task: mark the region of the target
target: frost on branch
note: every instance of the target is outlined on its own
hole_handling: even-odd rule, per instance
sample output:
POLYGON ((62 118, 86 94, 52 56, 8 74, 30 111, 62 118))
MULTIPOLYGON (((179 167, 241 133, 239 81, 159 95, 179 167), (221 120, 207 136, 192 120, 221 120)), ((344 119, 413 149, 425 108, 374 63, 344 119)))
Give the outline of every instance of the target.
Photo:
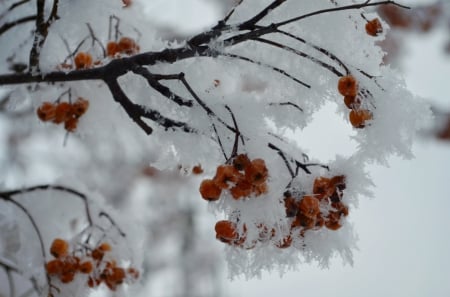
MULTIPOLYGON (((81 117, 69 112, 63 120, 77 119, 76 129, 67 129, 73 137, 84 136, 81 141, 96 143, 102 136, 119 131, 130 134, 130 123, 150 136, 139 154, 144 154, 147 147, 159 147, 160 151, 153 161, 162 169, 173 168, 179 164, 202 164, 207 176, 199 186, 199 193, 220 218, 215 226, 216 237, 226 244, 227 256, 232 275, 244 273, 249 277, 259 274, 261 270, 277 268, 282 271, 304 262, 318 261, 324 267, 335 254, 340 254, 346 262, 351 262, 355 236, 347 220, 357 204, 358 196, 369 194, 370 180, 364 170, 366 164, 374 161, 384 163, 391 154, 409 157, 412 137, 430 115, 426 105, 405 90, 404 83, 388 65, 381 64, 384 54, 375 43, 383 39, 388 26, 370 9, 376 6, 391 5, 407 9, 394 1, 308 1, 278 0, 274 1, 244 0, 239 3, 216 25, 181 42, 168 43, 154 38, 155 34, 144 20, 130 16, 140 8, 134 3, 119 13, 111 1, 96 1, 97 5, 104 5, 93 18, 89 13, 74 16, 73 12, 93 3, 86 1, 69 1, 58 8, 58 20, 48 24, 50 29, 39 49, 39 75, 29 72, 1 75, 0 85, 40 83, 38 90, 31 94, 39 118, 55 123, 57 106, 63 101, 70 111, 71 100, 59 97, 68 89, 78 98, 89 98, 89 110, 81 117), (315 113, 327 103, 336 103, 338 114, 351 130, 351 137, 359 146, 349 157, 335 156, 334 160, 325 163, 314 156, 314 151, 307 152, 308 144, 292 137, 290 132, 307 127, 315 113), (54 53, 55 45, 62 46, 67 51, 54 53)), ((126 142, 116 141, 119 148, 130 149, 126 142)), ((328 137, 317 133, 319 139, 328 137)))

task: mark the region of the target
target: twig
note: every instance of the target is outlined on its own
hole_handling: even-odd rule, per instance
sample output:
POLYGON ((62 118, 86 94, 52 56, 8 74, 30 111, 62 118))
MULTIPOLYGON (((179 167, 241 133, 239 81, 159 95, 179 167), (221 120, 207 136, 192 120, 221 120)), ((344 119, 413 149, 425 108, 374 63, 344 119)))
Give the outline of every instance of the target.
POLYGON ((171 100, 181 106, 193 107, 193 103, 192 100, 187 100, 174 93, 167 87, 163 85, 158 82, 160 80, 170 80, 172 79, 177 80, 181 79, 179 74, 173 75, 153 75, 147 68, 143 67, 137 67, 133 69, 133 72, 140 75, 146 79, 150 87, 151 87, 157 91, 162 95, 170 100, 171 100))
POLYGON ((30 16, 23 17, 14 21, 5 23, 0 27, 0 35, 4 33, 17 25, 24 24, 24 23, 36 20, 37 16, 35 15, 28 15, 30 16))
POLYGON ((285 102, 275 103, 273 102, 268 104, 271 106, 277 105, 284 106, 292 106, 297 109, 301 111, 302 113, 303 111, 303 109, 301 107, 294 103, 290 102, 285 102))
POLYGON ((289 74, 285 71, 277 67, 272 66, 268 64, 256 61, 247 57, 241 56, 236 54, 224 53, 219 53, 219 55, 227 57, 234 58, 245 61, 268 68, 286 77, 307 88, 311 88, 312 87, 308 84, 300 80, 289 74))
POLYGON ((350 10, 360 9, 365 7, 385 5, 386 4, 391 4, 402 8, 409 9, 410 9, 410 7, 399 4, 394 1, 388 0, 390 1, 384 1, 372 3, 369 2, 371 1, 366 1, 362 3, 358 4, 343 6, 332 8, 319 10, 293 18, 287 20, 282 22, 276 23, 275 25, 277 28, 288 24, 294 22, 310 17, 322 14, 339 11, 350 10))
POLYGON ((295 176, 298 174, 294 174, 294 172, 291 167, 284 152, 282 150, 271 143, 268 143, 268 147, 273 150, 277 151, 278 155, 282 158, 290 174, 292 179, 296 177, 295 176))
POLYGON ((307 59, 315 63, 328 70, 339 77, 343 76, 344 74, 331 65, 328 64, 314 57, 296 49, 270 40, 262 38, 256 38, 253 40, 263 43, 282 49, 290 52, 307 59))
POLYGON ((110 222, 117 230, 122 237, 126 237, 126 236, 125 232, 122 231, 108 213, 102 211, 99 213, 99 217, 103 217, 107 218, 110 222))

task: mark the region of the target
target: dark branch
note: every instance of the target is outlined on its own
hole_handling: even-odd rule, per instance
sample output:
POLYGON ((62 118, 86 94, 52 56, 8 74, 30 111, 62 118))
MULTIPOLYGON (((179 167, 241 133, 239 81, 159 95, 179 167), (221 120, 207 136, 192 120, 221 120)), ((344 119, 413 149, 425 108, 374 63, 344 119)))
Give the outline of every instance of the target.
POLYGON ((16 20, 11 22, 5 23, 0 27, 0 35, 4 33, 10 29, 18 25, 32 21, 36 20, 36 15, 30 15, 16 20))
POLYGON ((366 1, 362 3, 358 4, 344 6, 326 9, 316 11, 303 15, 293 18, 287 20, 282 22, 276 23, 275 25, 277 28, 306 18, 322 14, 339 11, 350 10, 360 9, 366 7, 383 5, 390 4, 401 7, 407 9, 409 9, 409 7, 399 4, 394 1, 388 0, 390 1, 383 1, 379 2, 369 3, 371 1, 366 1))
POLYGON ((259 38, 257 38, 253 40, 263 43, 282 49, 290 52, 307 59, 313 62, 330 71, 339 77, 343 76, 344 74, 331 65, 328 64, 314 57, 296 49, 287 46, 267 39, 259 38))
POLYGON ((161 115, 158 111, 152 110, 140 105, 133 103, 126 95, 118 83, 115 79, 111 79, 105 81, 109 88, 114 98, 124 109, 127 113, 130 118, 149 135, 153 132, 153 129, 140 118, 147 118, 155 122, 166 129, 180 129, 185 132, 190 133, 196 133, 197 131, 189 126, 185 123, 173 120, 165 117, 161 115))
POLYGON ((12 191, 0 192, 0 196, 9 197, 28 193, 40 190, 52 190, 65 192, 76 196, 83 200, 83 202, 85 206, 85 210, 87 219, 90 226, 92 226, 92 221, 90 213, 88 201, 86 195, 71 188, 66 187, 64 186, 54 185, 50 185, 46 184, 48 185, 40 185, 12 191))
MULTIPOLYGON (((280 149, 271 143, 268 143, 268 147, 273 150, 277 151, 278 155, 282 158, 290 174, 292 179, 295 178, 296 174, 294 174, 294 172, 291 167, 289 161, 286 156, 284 152, 280 149)), ((311 172, 306 172, 309 173, 311 172)))
POLYGON ((303 109, 301 107, 294 103, 290 102, 282 102, 278 103, 269 103, 270 106, 278 105, 281 106, 292 106, 297 109, 301 111, 302 113, 303 111, 303 109))
POLYGON ((162 95, 170 100, 171 100, 181 106, 193 107, 193 103, 192 100, 187 100, 174 93, 167 87, 159 83, 158 80, 163 80, 163 79, 167 80, 174 79, 179 80, 181 76, 177 75, 153 75, 147 68, 143 67, 136 67, 133 72, 142 76, 146 79, 150 87, 151 87, 157 91, 162 95))
POLYGON ((293 76, 289 74, 285 71, 279 68, 260 62, 254 60, 246 57, 234 54, 224 53, 220 53, 218 54, 222 56, 234 58, 245 61, 268 68, 298 83, 307 88, 311 88, 311 86, 310 85, 306 83, 301 81, 293 76))
POLYGON ((259 13, 247 21, 239 25, 238 28, 241 30, 249 30, 253 29, 256 24, 270 13, 270 12, 278 7, 285 2, 287 1, 285 0, 275 0, 275 1, 265 8, 259 13))

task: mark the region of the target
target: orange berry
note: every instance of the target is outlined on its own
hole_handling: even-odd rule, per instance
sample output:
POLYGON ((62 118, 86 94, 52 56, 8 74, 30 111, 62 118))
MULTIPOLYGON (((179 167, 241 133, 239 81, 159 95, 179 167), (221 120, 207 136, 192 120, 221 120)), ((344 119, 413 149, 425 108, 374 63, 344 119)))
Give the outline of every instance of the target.
POLYGON ((71 272, 69 272, 61 274, 59 278, 62 283, 68 283, 73 281, 75 276, 75 273, 71 272))
POLYGON ((290 195, 289 195, 284 198, 284 204, 286 212, 286 216, 289 217, 293 217, 297 214, 298 210, 297 202, 295 198, 290 195))
POLYGON ((314 197, 315 197, 320 200, 324 198, 327 198, 332 195, 332 194, 334 190, 330 185, 330 180, 329 178, 321 177, 317 177, 314 181, 313 187, 313 191, 314 197))
POLYGON ((104 256, 104 252, 97 248, 93 250, 91 254, 91 257, 95 260, 101 261, 102 260, 104 256))
POLYGON ((105 243, 101 243, 98 247, 99 250, 103 252, 107 252, 112 250, 112 249, 109 243, 103 242, 105 243))
POLYGON ((341 215, 339 212, 334 211, 330 211, 327 217, 326 216, 325 225, 326 227, 331 230, 336 230, 340 228, 341 226, 341 224, 339 223, 341 215))
POLYGON ((92 65, 92 61, 93 63, 92 56, 88 53, 84 52, 80 52, 78 53, 77 53, 74 59, 74 61, 76 69, 83 69, 90 68, 92 65))
POLYGON ((192 168, 192 173, 196 175, 202 174, 203 173, 203 169, 202 169, 201 165, 197 165, 192 168))
POLYGON ((236 224, 230 221, 225 220, 221 220, 216 223, 215 228, 216 234, 216 238, 223 242, 230 243, 234 240, 237 240, 239 235, 238 234, 236 230, 236 224))
POLYGON ((254 185, 253 186, 253 191, 256 197, 257 196, 264 194, 268 192, 268 188, 266 182, 254 185))
POLYGON ((112 272, 109 278, 111 280, 117 284, 119 284, 123 283, 123 281, 126 275, 125 274, 125 270, 122 268, 118 267, 114 267, 113 269, 112 267, 112 272))
POLYGON ((312 196, 305 196, 300 200, 298 208, 301 214, 308 218, 315 219, 320 212, 319 204, 319 200, 316 198, 312 196))
POLYGON ((349 116, 350 123, 351 123, 353 127, 358 128, 363 128, 365 127, 365 123, 367 120, 371 120, 373 118, 372 113, 368 110, 360 109, 362 110, 351 110, 349 116))
POLYGON ((356 96, 345 96, 344 98, 344 102, 346 106, 350 109, 358 109, 361 105, 361 100, 356 96))
POLYGON ((79 97, 72 105, 72 112, 76 117, 80 117, 81 116, 86 112, 89 107, 89 101, 81 97, 79 97))
POLYGON ((222 191, 216 184, 214 181, 209 179, 206 179, 202 181, 202 182, 199 189, 203 199, 207 200, 208 201, 215 201, 219 199, 222 191))
POLYGON ((242 180, 244 179, 240 180, 239 180, 234 187, 230 189, 230 192, 233 198, 237 200, 238 199, 249 196, 252 192, 252 185, 246 180, 242 180))
POLYGON ((376 36, 383 32, 383 28, 381 23, 379 19, 377 18, 376 18, 369 21, 367 22, 365 26, 366 33, 371 36, 376 36))
POLYGON ((132 4, 132 0, 122 0, 123 6, 124 8, 128 7, 132 4))
POLYGON ((241 171, 246 170, 244 169, 252 163, 246 154, 239 154, 239 155, 235 157, 233 161, 233 165, 237 170, 241 171))
POLYGON ((87 261, 82 263, 81 263, 78 268, 81 273, 88 274, 92 272, 93 268, 93 266, 91 262, 87 261))
POLYGON ((353 76, 349 75, 348 76, 344 76, 339 79, 338 84, 338 90, 341 95, 346 96, 356 96, 358 92, 358 85, 357 81, 353 76))
POLYGON ((64 123, 64 127, 66 131, 70 132, 74 132, 76 130, 78 122, 78 119, 76 118, 68 118, 64 123))
POLYGON ((251 162, 245 169, 245 178, 250 182, 255 185, 260 184, 265 182, 268 176, 268 170, 263 159, 255 159, 251 161, 251 162))
POLYGON ((118 47, 120 52, 130 55, 135 54, 139 52, 139 47, 133 39, 128 37, 123 37, 119 40, 118 47))
POLYGON ((120 52, 119 46, 118 43, 111 41, 107 43, 106 52, 107 50, 107 56, 113 57, 120 52))
POLYGON ((70 118, 72 117, 72 105, 67 102, 60 102, 56 107, 55 112, 55 116, 52 123, 59 124, 66 121, 70 118))
POLYGON ((46 263, 46 270, 49 275, 57 275, 61 273, 62 271, 63 265, 62 261, 58 259, 54 259, 46 263))
POLYGON ((69 251, 69 246, 68 242, 62 239, 58 238, 56 238, 52 243, 51 247, 50 248, 50 253, 56 258, 62 257, 67 255, 69 251))
POLYGON ((46 122, 44 121, 49 121, 54 119, 55 117, 56 107, 53 103, 49 102, 43 102, 39 108, 37 110, 37 115, 40 120, 46 122))
POLYGON ((238 179, 239 181, 241 175, 238 170, 237 170, 231 165, 221 165, 217 167, 216 174, 213 179, 213 180, 217 186, 221 189, 228 189, 229 187, 229 182, 234 183, 238 182, 238 179))

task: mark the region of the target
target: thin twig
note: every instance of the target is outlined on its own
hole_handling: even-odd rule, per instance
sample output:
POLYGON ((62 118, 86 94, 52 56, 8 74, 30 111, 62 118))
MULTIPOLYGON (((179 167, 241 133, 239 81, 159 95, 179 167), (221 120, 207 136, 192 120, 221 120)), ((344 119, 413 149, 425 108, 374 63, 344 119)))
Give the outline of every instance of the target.
POLYGON ((165 97, 181 106, 193 107, 193 100, 187 100, 174 93, 167 87, 163 85, 158 82, 160 80, 180 80, 180 74, 172 75, 153 75, 147 68, 143 67, 136 67, 133 72, 140 75, 146 79, 149 86, 156 90, 158 92, 165 97))
POLYGON ((282 49, 290 52, 307 59, 313 62, 330 71, 339 77, 343 76, 344 74, 331 65, 324 62, 314 57, 296 49, 270 40, 262 38, 256 38, 253 40, 263 43, 282 49))
POLYGON ((236 8, 244 1, 242 0, 238 0, 238 1, 232 8, 227 15, 223 18, 223 22, 226 23, 233 14, 234 13, 236 8))
POLYGON ((277 105, 282 106, 292 106, 297 109, 301 111, 302 113, 303 111, 303 109, 301 107, 294 103, 290 102, 285 102, 275 103, 273 102, 268 104, 271 106, 277 105))
POLYGON ((14 21, 5 23, 0 27, 0 35, 4 33, 10 29, 18 25, 26 23, 32 21, 36 20, 37 16, 35 15, 31 15, 29 16, 23 17, 14 21))
POLYGON ((268 64, 256 61, 250 58, 235 54, 225 53, 219 53, 219 55, 227 57, 234 58, 252 63, 261 66, 268 68, 286 77, 307 88, 311 88, 312 87, 308 84, 302 81, 287 73, 286 71, 268 64))
POLYGON ((294 174, 294 172, 291 167, 284 152, 282 150, 271 143, 268 143, 268 147, 273 150, 277 151, 278 155, 282 158, 290 174, 292 179, 295 178, 296 174, 294 174))
POLYGON ((399 4, 394 1, 388 0, 390 1, 384 1, 372 3, 369 2, 371 1, 366 1, 362 3, 358 4, 356 4, 325 9, 320 10, 316 11, 296 17, 287 20, 282 22, 276 23, 274 24, 277 28, 288 24, 294 22, 310 17, 322 14, 339 11, 360 9, 365 7, 385 5, 387 4, 391 4, 402 8, 409 9, 410 9, 410 7, 403 5, 399 4))

